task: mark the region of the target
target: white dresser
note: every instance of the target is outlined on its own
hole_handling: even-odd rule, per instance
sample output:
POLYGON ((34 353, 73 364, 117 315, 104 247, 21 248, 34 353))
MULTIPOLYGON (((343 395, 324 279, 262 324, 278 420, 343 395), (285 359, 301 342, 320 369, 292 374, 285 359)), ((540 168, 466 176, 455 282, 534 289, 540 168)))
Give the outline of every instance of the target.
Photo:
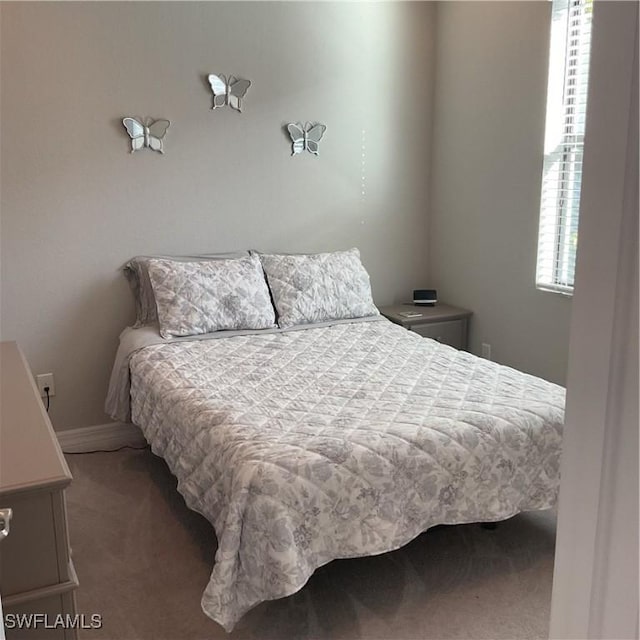
POLYGON ((7 640, 22 638, 73 640, 77 638, 77 630, 54 624, 59 613, 72 619, 76 615, 75 593, 78 582, 70 555, 64 490, 73 480, 25 359, 17 345, 12 342, 1 342, 0 347, 0 508, 11 508, 13 512, 9 535, 0 542, 0 591, 6 621, 13 614, 47 614, 47 624, 41 624, 36 628, 5 628, 7 640))

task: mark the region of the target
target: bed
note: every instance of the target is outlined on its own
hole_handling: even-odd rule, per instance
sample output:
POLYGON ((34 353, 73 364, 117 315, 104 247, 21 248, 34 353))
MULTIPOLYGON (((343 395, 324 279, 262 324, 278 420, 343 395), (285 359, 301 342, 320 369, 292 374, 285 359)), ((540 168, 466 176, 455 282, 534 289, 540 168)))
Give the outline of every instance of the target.
POLYGON ((557 498, 565 390, 557 385, 418 336, 375 314, 285 327, 204 332, 198 335, 163 337, 157 325, 146 325, 123 332, 107 401, 108 411, 119 419, 129 419, 142 430, 154 453, 165 459, 188 506, 206 517, 215 529, 218 547, 212 574, 202 598, 202 610, 229 632, 245 612, 262 601, 284 597, 301 589, 315 569, 335 559, 378 554, 397 549, 434 525, 500 521, 522 511, 552 508, 557 498))

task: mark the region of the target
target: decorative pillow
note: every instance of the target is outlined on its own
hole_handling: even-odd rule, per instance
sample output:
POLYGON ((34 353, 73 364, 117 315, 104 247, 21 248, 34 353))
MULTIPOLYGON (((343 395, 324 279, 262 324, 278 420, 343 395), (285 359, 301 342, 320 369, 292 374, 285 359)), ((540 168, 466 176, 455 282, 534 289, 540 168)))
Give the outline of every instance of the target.
POLYGON ((165 338, 200 334, 223 330, 256 329, 272 328, 275 324, 275 314, 259 259, 255 255, 239 259, 184 262, 162 259, 151 259, 148 263, 148 272, 155 296, 161 336, 165 338))
POLYGON ((156 303, 148 271, 148 264, 151 259, 165 259, 180 262, 198 262, 202 261, 238 259, 249 255, 248 250, 239 252, 185 256, 152 255, 148 256, 137 256, 133 258, 123 267, 124 273, 133 292, 136 306, 136 321, 134 328, 158 322, 156 303))
POLYGON ((379 315, 372 298, 369 276, 361 263, 359 250, 354 248, 346 251, 305 255, 259 254, 266 275, 278 316, 278 325, 282 328, 303 324, 342 319, 379 315))

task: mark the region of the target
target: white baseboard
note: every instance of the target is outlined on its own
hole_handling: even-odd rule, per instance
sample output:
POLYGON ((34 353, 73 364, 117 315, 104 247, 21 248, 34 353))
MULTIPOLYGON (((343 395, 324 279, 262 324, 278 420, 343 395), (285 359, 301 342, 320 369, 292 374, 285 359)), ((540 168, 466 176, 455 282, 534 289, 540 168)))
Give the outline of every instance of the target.
POLYGON ((106 450, 111 451, 125 446, 142 447, 147 443, 138 427, 129 423, 115 422, 105 424, 60 431, 56 433, 59 442, 63 452, 68 453, 80 453, 98 450, 106 450))

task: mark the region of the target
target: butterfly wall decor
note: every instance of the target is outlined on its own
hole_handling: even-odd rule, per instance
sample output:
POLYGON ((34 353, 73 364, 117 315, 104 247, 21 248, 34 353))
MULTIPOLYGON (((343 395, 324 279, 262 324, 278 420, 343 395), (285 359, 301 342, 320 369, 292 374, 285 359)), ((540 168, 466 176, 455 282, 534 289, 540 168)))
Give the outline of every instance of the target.
POLYGON ((163 139, 170 125, 170 121, 163 119, 154 120, 150 118, 143 119, 141 118, 125 117, 122 121, 131 139, 131 153, 144 148, 149 148, 164 154, 163 145, 163 139))
POLYGON ((306 150, 315 155, 319 154, 318 146, 326 130, 326 125, 319 123, 314 124, 307 122, 304 126, 299 123, 291 123, 286 126, 292 141, 292 156, 301 153, 306 150))
POLYGON ((228 105, 232 108, 240 112, 242 111, 242 101, 252 83, 248 80, 240 79, 230 75, 227 79, 223 74, 209 74, 208 79, 214 96, 212 109, 214 109, 228 105))

